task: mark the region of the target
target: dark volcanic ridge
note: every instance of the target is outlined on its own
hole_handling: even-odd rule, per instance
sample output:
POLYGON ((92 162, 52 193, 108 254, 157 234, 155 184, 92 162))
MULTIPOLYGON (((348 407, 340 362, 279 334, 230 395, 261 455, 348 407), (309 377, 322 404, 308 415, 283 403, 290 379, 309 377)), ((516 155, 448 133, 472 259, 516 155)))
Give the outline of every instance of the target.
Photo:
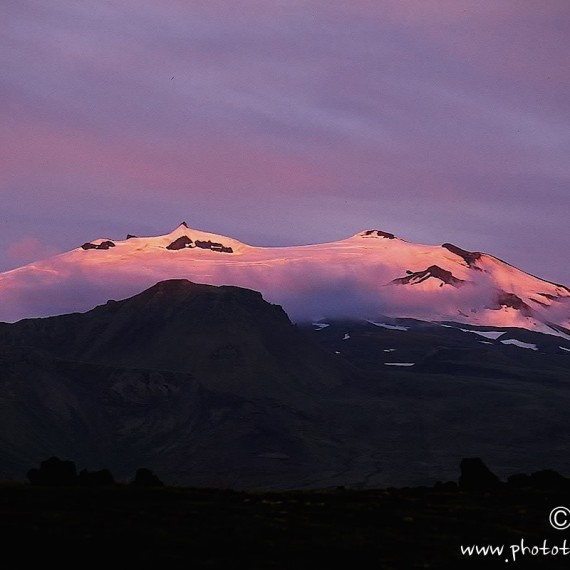
POLYGON ((259 292, 233 286, 211 286, 182 279, 163 281, 135 296, 122 301, 111 301, 90 311, 40 319, 28 319, 12 324, 0 324, 0 341, 4 347, 27 347, 47 352, 54 357, 97 364, 158 370, 170 370, 194 374, 222 387, 226 376, 233 379, 225 388, 235 392, 238 385, 247 392, 258 389, 265 384, 265 390, 272 391, 279 385, 286 390, 299 383, 305 387, 315 382, 327 386, 340 384, 344 372, 339 373, 337 363, 316 344, 310 343, 301 335, 280 306, 266 303, 259 292))
POLYGON ((49 456, 72 457, 88 470, 108 466, 120 479, 143 465, 160 474, 165 482, 243 488, 281 488, 349 485, 359 488, 425 483, 442 476, 462 456, 479 453, 495 465, 501 474, 539 469, 546 465, 569 473, 566 420, 570 399, 569 382, 570 344, 561 338, 515 329, 478 328, 405 319, 370 322, 326 322, 315 326, 293 325, 281 307, 267 303, 258 292, 236 287, 202 285, 179 279, 162 282, 130 298, 106 303, 87 312, 0 325, 0 472, 18 477, 30 466, 49 456))

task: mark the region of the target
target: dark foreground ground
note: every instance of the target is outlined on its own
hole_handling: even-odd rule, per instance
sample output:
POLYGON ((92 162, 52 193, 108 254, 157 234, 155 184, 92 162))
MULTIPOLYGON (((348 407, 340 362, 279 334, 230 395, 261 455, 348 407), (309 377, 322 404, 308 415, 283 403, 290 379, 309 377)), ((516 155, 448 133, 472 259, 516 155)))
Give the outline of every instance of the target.
POLYGON ((331 490, 321 491, 254 493, 183 488, 135 488, 124 486, 109 488, 45 488, 20 484, 0 486, 0 537, 4 568, 29 568, 31 564, 58 568, 107 567, 132 568, 287 569, 370 568, 379 569, 454 568, 570 568, 570 530, 553 530, 549 522, 549 513, 556 506, 570 506, 570 494, 535 491, 503 491, 492 494, 469 494, 454 490, 426 488, 374 491, 331 490), (532 546, 562 547, 567 538, 569 554, 518 554, 514 560, 511 547, 532 546), (461 556, 460 546, 504 546, 503 555, 461 556))

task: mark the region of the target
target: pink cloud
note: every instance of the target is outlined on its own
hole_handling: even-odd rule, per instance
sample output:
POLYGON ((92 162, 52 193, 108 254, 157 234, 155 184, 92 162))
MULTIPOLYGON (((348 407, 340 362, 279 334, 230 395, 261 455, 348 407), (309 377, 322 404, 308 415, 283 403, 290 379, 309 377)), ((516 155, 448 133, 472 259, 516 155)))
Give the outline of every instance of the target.
POLYGON ((7 185, 14 180, 14 173, 20 172, 26 177, 44 178, 48 176, 81 178, 87 181, 94 177, 114 179, 113 192, 127 193, 134 187, 170 194, 189 193, 196 195, 212 192, 223 193, 233 190, 239 191, 245 188, 250 192, 261 189, 277 186, 297 192, 326 187, 335 181, 329 167, 321 166, 299 153, 283 153, 229 133, 217 138, 203 136, 198 140, 190 140, 185 137, 152 140, 127 134, 117 137, 104 135, 95 129, 36 120, 12 120, 5 116, 3 137, 6 142, 7 152, 0 156, 0 181, 7 185))
POLYGON ((38 260, 54 255, 58 252, 56 248, 48 244, 42 243, 39 239, 29 236, 21 239, 9 245, 6 250, 6 256, 11 260, 19 265, 23 265, 38 260))
POLYGON ((179 222, 178 211, 195 224, 233 235, 237 228, 254 243, 298 243, 338 238, 376 224, 415 240, 470 242, 472 248, 504 252, 535 272, 568 283, 568 266, 558 262, 568 249, 565 212, 568 208, 568 101, 570 97, 568 0, 507 0, 481 3, 475 0, 317 0, 206 2, 127 0, 120 4, 64 1, 32 8, 27 2, 8 2, 0 48, 4 116, 0 115, 0 191, 4 200, 4 244, 20 235, 49 235, 62 249, 129 225, 159 230, 179 222), (534 251, 534 225, 549 248, 549 256, 534 251))

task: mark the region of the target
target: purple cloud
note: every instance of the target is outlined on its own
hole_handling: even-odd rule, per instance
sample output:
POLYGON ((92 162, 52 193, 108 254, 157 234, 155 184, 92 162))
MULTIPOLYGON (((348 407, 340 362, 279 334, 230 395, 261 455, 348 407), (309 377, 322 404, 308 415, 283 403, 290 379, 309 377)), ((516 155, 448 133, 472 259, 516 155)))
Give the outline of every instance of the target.
POLYGON ((185 217, 191 225, 261 245, 337 240, 364 228, 380 226, 412 241, 427 243, 457 242, 469 249, 487 250, 528 271, 556 281, 570 283, 570 270, 565 262, 570 242, 567 226, 570 141, 569 17, 566 0, 487 3, 463 0, 401 2, 394 0, 344 2, 319 0, 266 3, 259 0, 192 2, 59 2, 55 6, 37 1, 6 1, 0 41, 1 88, 0 191, 2 198, 0 270, 18 264, 8 250, 25 238, 35 238, 46 247, 63 251, 94 237, 132 233, 160 234, 185 217))

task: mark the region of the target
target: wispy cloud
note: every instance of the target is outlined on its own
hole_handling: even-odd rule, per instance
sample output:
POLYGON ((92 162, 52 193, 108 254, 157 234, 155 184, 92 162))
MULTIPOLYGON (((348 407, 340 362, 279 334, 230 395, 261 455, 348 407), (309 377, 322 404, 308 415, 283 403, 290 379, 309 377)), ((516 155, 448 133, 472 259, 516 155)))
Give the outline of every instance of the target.
MULTIPOLYGON (((165 1, 87 2, 23 0, 5 2, 0 45, 1 84, 0 193, 8 203, 0 227, 4 244, 30 235, 63 250, 82 240, 113 232, 122 224, 125 232, 142 227, 159 234, 186 216, 192 224, 260 243, 336 240, 347 233, 345 218, 351 220, 350 234, 364 227, 390 224, 390 229, 412 240, 436 243, 452 240, 471 248, 489 250, 529 270, 560 281, 570 282, 567 265, 559 263, 570 247, 567 225, 570 141, 569 11, 566 0, 509 0, 483 3, 472 0, 283 1, 237 0, 233 3, 165 1), (548 257, 534 247, 536 233, 528 229, 535 226, 550 250, 548 257), (281 219, 256 215, 258 211, 279 211, 281 219)), ((0 267, 12 264, 5 248, 0 253, 0 267)))

